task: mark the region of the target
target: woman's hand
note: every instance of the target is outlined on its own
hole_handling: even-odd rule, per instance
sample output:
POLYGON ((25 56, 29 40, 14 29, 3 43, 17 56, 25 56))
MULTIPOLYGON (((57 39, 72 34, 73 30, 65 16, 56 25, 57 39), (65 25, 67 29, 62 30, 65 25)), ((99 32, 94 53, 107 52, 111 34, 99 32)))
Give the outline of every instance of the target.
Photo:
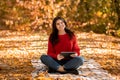
POLYGON ((63 56, 59 54, 58 53, 57 58, 59 60, 61 60, 65 57, 63 56))
POLYGON ((69 55, 72 57, 76 57, 77 55, 77 53, 69 55))

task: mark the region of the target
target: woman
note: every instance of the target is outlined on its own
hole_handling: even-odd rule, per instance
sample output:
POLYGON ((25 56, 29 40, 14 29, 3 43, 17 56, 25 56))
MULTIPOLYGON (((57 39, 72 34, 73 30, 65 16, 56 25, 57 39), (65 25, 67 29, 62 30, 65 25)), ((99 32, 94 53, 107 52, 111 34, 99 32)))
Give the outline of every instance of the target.
POLYGON ((80 49, 77 43, 76 37, 72 31, 71 31, 67 28, 67 24, 65 20, 63 18, 59 17, 55 17, 52 24, 52 33, 50 35, 48 42, 48 48, 47 55, 42 55, 40 59, 41 59, 42 63, 44 63, 47 67, 48 65, 49 70, 48 71, 49 73, 53 72, 66 73, 78 74, 77 68, 83 64, 83 58, 79 56, 80 54, 80 49), (75 52, 75 54, 71 54, 70 57, 71 58, 66 58, 60 54, 62 52, 75 52))

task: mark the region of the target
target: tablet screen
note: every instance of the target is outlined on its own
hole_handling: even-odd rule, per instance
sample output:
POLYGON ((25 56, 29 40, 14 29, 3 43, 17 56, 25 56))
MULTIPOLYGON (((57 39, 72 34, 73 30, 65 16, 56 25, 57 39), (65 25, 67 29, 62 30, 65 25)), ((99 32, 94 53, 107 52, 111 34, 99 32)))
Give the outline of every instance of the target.
POLYGON ((75 54, 75 52, 61 52, 61 56, 62 54, 65 58, 69 58, 71 54, 75 54))

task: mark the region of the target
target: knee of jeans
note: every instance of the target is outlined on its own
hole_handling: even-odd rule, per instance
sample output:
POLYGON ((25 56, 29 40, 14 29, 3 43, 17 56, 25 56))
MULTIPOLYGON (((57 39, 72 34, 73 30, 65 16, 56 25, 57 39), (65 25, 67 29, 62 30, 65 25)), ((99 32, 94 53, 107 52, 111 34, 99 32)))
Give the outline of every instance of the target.
POLYGON ((43 61, 49 56, 46 55, 41 55, 40 60, 43 61))
POLYGON ((76 57, 77 61, 81 63, 82 66, 84 62, 84 59, 81 57, 76 57))

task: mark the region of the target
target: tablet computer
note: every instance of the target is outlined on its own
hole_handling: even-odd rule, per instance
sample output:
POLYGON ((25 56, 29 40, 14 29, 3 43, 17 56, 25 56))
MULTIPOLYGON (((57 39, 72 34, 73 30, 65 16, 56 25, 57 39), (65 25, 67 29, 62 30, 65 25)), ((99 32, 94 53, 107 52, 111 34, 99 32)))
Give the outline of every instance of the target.
POLYGON ((66 58, 70 58, 71 56, 69 55, 74 54, 76 53, 74 52, 61 52, 61 56, 62 55, 66 58))

